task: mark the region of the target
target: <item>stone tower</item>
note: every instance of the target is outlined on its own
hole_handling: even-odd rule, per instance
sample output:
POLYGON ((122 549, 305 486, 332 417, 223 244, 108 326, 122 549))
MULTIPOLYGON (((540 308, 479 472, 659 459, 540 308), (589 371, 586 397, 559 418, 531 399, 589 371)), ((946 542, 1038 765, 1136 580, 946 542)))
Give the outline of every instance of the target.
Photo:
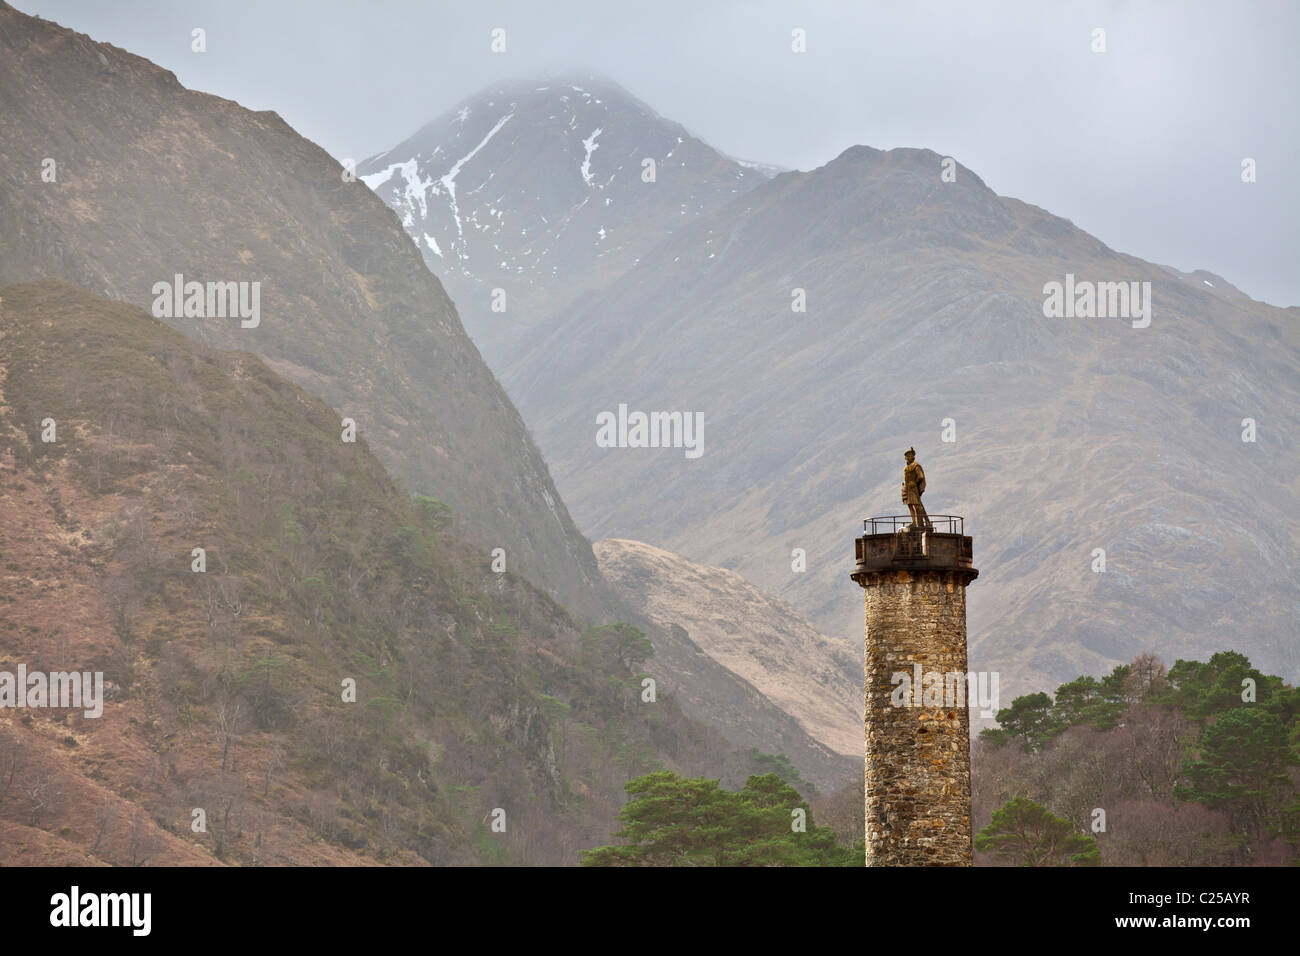
POLYGON ((871 866, 969 866, 972 862, 969 719, 967 705, 966 587, 979 573, 972 565, 972 539, 965 535, 962 517, 929 516, 929 527, 910 525, 906 517, 892 516, 864 521, 864 535, 856 540, 856 568, 850 575, 865 591, 865 680, 864 684, 866 865, 871 866))

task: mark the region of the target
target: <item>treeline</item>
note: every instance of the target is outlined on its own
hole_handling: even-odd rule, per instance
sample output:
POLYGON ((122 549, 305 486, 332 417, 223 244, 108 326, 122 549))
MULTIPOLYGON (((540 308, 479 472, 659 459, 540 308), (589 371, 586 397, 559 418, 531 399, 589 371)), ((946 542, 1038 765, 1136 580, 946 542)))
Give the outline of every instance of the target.
MULTIPOLYGON (((973 824, 986 827, 1014 800, 1031 801, 1069 822, 1078 834, 1095 838, 1103 866, 1285 865, 1300 862, 1300 691, 1253 667, 1243 654, 1226 650, 1204 662, 1179 660, 1169 669, 1154 655, 1143 655, 1100 679, 1081 677, 1059 687, 1053 697, 1043 692, 1019 697, 995 714, 999 727, 981 732, 972 756, 973 824)), ((979 853, 976 863, 1026 862, 1021 857, 979 853)))
MULTIPOLYGON (((1048 693, 1024 695, 996 713, 998 727, 980 732, 972 752, 972 818, 976 865, 1077 866, 1247 866, 1300 864, 1300 692, 1277 676, 1263 674, 1241 653, 1225 651, 1204 662, 1179 660, 1169 669, 1154 655, 1146 654, 1100 678, 1080 677, 1048 693)), ((585 865, 750 865, 857 866, 864 862, 862 781, 820 796, 787 773, 752 777, 739 793, 720 789, 716 780, 684 778, 667 772, 646 775, 626 785, 630 798, 620 814, 619 844, 586 852, 585 865)))

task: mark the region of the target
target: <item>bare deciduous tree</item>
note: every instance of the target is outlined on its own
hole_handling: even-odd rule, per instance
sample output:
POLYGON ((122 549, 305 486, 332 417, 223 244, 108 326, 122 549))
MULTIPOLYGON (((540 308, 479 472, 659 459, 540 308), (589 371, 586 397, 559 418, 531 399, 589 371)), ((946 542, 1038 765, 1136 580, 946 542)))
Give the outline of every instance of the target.
POLYGON ((0 735, 0 804, 3 804, 5 798, 13 787, 16 776, 26 763, 26 746, 18 736, 8 731, 0 735))
POLYGON ((91 850, 92 855, 97 853, 103 841, 110 831, 114 817, 111 801, 105 800, 97 815, 97 825, 96 838, 91 850))
POLYGON ((29 823, 33 826, 39 826, 47 814, 52 811, 61 795, 56 776, 48 766, 42 762, 30 766, 23 775, 20 786, 23 793, 30 801, 29 814, 29 823))
POLYGON ((269 795, 269 788, 273 772, 279 769, 283 766, 283 760, 284 752, 282 747, 277 743, 267 756, 264 772, 263 787, 263 796, 269 795))
POLYGON ((1167 669, 1158 656, 1152 653, 1144 653, 1135 658, 1129 666, 1129 672, 1124 683, 1125 698, 1131 702, 1143 700, 1152 694, 1157 693, 1169 686, 1166 677, 1167 669))
POLYGON ((225 773, 227 769, 232 743, 236 739, 240 717, 241 703, 238 699, 224 697, 218 702, 217 709, 218 726, 223 737, 223 754, 221 771, 225 773))
POLYGON ((137 812, 131 830, 129 844, 130 866, 141 866, 158 851, 158 842, 156 837, 143 812, 137 812))

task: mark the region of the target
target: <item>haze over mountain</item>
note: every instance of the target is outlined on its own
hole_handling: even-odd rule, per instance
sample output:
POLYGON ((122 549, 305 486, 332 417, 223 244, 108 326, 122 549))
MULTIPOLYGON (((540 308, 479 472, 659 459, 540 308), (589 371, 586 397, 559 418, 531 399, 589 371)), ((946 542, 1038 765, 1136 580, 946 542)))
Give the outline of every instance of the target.
MULTIPOLYGON (((0 161, 0 281, 56 276, 141 307, 153 306, 158 281, 259 282, 261 315, 245 329, 240 318, 168 315, 162 320, 199 342, 256 353, 275 372, 337 404, 339 415, 357 420, 359 441, 379 455, 407 490, 448 501, 459 540, 474 544, 455 553, 475 571, 488 571, 491 546, 505 549, 508 572, 521 573, 588 620, 637 617, 641 601, 622 603, 603 582, 587 541, 578 533, 518 415, 462 330, 454 307, 385 206, 362 183, 348 182, 330 159, 270 114, 252 113, 231 102, 183 89, 170 74, 138 57, 0 4, 0 161), (54 161, 52 181, 44 178, 46 156, 54 161)), ((647 619, 646 630, 665 655, 654 667, 664 699, 678 701, 708 726, 683 723, 718 752, 697 771, 737 773, 743 765, 725 751, 726 739, 747 750, 785 754, 806 778, 825 788, 839 785, 853 767, 747 682, 712 660, 699 660, 680 673, 669 666, 685 643, 647 619)), ((80 349, 66 354, 69 374, 97 382, 110 360, 80 349)), ((123 584, 151 594, 155 558, 120 575, 123 584)), ((166 513, 176 500, 155 495, 132 504, 130 514, 166 513)), ((115 418, 108 431, 130 430, 142 444, 174 440, 115 418)), ((49 576, 75 576, 80 556, 74 551, 49 576)), ((355 562, 342 585, 324 575, 319 586, 359 587, 355 562)), ((224 442, 253 426, 220 422, 224 442)), ((163 616, 152 625, 160 635, 186 624, 163 616)), ((278 586, 268 604, 297 600, 278 586)), ((21 641, 8 648, 17 660, 31 646, 21 641)), ((274 488, 274 466, 268 465, 263 492, 274 488)), ((241 487, 236 495, 247 504, 253 492, 241 487)), ((250 478, 236 469, 225 480, 250 478)))
POLYGON ((856 147, 815 171, 785 173, 683 226, 610 285, 528 329, 515 364, 498 369, 545 451, 567 500, 588 535, 635 538, 736 572, 787 600, 828 635, 857 635, 861 629, 861 596, 847 577, 858 516, 897 512, 903 449, 914 444, 930 478, 929 510, 966 515, 982 575, 969 594, 972 666, 1004 671, 1004 696, 1108 669, 1148 649, 1171 659, 1213 653, 1226 635, 1263 667, 1291 676, 1300 671, 1293 622, 1300 607, 1297 567, 1297 313, 1252 301, 1211 272, 1182 273, 1115 251, 1051 213, 991 192, 972 171, 958 165, 955 183, 941 181, 941 157, 927 150, 856 147), (624 403, 632 410, 701 412, 706 422, 703 457, 688 460, 680 449, 599 448, 595 416, 624 403), (1069 275, 1091 282, 1150 281, 1153 304, 1149 328, 1122 318, 1046 318, 1044 285, 1069 275), (796 547, 807 552, 807 572, 791 570, 796 547), (1247 417, 1258 425, 1258 441, 1241 441, 1247 417), (1106 572, 1092 571, 1096 548, 1107 552, 1106 572), (792 311, 797 288, 806 296, 806 312, 792 311), (949 418, 957 441, 940 440, 949 418))
MULTIPOLYGON (((604 80, 508 84, 473 98, 359 170, 398 215, 275 116, 181 88, 170 73, 122 51, 0 5, 0 283, 57 276, 119 303, 51 282, 4 289, 0 463, 8 471, 6 658, 104 665, 123 704, 103 726, 52 715, 0 739, 0 763, 39 754, 48 785, 72 785, 66 843, 47 820, 22 824, 22 859, 137 861, 137 831, 191 803, 231 797, 221 736, 273 790, 280 745, 297 761, 274 800, 243 799, 285 862, 557 862, 608 833, 627 777, 662 765, 733 778, 751 766, 726 743, 781 752, 819 787, 862 765, 844 754, 853 655, 861 652, 861 592, 846 579, 859 515, 896 512, 902 449, 915 444, 930 478, 930 512, 966 514, 981 576, 970 591, 972 667, 1003 671, 1003 700, 1155 651, 1167 658, 1208 656, 1229 641, 1266 669, 1296 675, 1298 310, 1264 307, 1209 271, 1183 273, 1116 252, 1050 213, 995 194, 964 166, 946 183, 937 153, 855 147, 813 172, 778 174, 726 158, 604 80), (260 321, 169 315, 188 342, 121 302, 146 307, 176 273, 188 280, 260 283, 260 321), (1151 283, 1153 319, 1044 317, 1043 284, 1067 280, 1151 283), (600 446, 595 416, 620 408, 703 415, 702 451, 600 446), (496 849, 474 825, 478 791, 523 804, 529 838, 496 849), (350 725, 325 708, 345 670, 363 674, 365 717, 350 725), (206 579, 185 571, 196 533, 234 560, 206 579), (138 821, 98 855, 92 804, 138 821), (509 403, 425 262, 439 272, 524 416, 509 403), (656 654, 629 627, 583 628, 631 607, 651 621, 656 654), (643 670, 658 676, 666 713, 641 711, 636 686, 643 670), (603 544, 611 590, 565 502, 589 534, 643 539, 603 544), (43 448, 35 424, 52 413, 67 443, 43 448), (510 575, 488 572, 488 547, 505 548, 510 575), (360 444, 338 442, 342 416, 358 420, 360 444)), ((206 856, 174 834, 154 833, 176 863, 206 856)))
POLYGON ((358 164, 358 175, 395 209, 432 270, 444 282, 477 345, 494 369, 514 359, 522 330, 629 269, 641 255, 675 229, 762 182, 777 170, 725 157, 606 78, 591 76, 555 76, 518 81, 485 90, 461 102, 391 149, 358 164), (504 310, 492 311, 494 289, 505 291, 504 310))
POLYGON ((575 528, 518 414, 464 332, 453 306, 389 210, 360 182, 346 182, 338 163, 271 113, 255 113, 227 100, 182 88, 171 74, 148 60, 0 4, 0 284, 53 275, 119 300, 151 308, 159 281, 260 282, 260 322, 245 328, 239 318, 186 317, 178 313, 167 321, 193 338, 220 347, 248 350, 355 421, 361 434, 408 489, 446 500, 485 549, 504 548, 510 569, 523 569, 580 615, 605 618, 608 601, 589 544, 575 528))

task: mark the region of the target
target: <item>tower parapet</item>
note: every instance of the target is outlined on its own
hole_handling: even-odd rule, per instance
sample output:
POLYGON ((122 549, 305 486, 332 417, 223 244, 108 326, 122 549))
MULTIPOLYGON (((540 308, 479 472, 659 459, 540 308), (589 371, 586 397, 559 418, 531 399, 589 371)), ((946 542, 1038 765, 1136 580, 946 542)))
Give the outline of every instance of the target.
POLYGON ((972 537, 964 535, 964 517, 944 515, 930 516, 932 529, 909 528, 907 516, 894 515, 864 519, 864 535, 855 540, 855 557, 857 566, 850 576, 861 585, 866 586, 866 577, 874 573, 904 569, 949 570, 966 577, 962 584, 968 584, 978 576, 978 571, 972 567, 972 537))

